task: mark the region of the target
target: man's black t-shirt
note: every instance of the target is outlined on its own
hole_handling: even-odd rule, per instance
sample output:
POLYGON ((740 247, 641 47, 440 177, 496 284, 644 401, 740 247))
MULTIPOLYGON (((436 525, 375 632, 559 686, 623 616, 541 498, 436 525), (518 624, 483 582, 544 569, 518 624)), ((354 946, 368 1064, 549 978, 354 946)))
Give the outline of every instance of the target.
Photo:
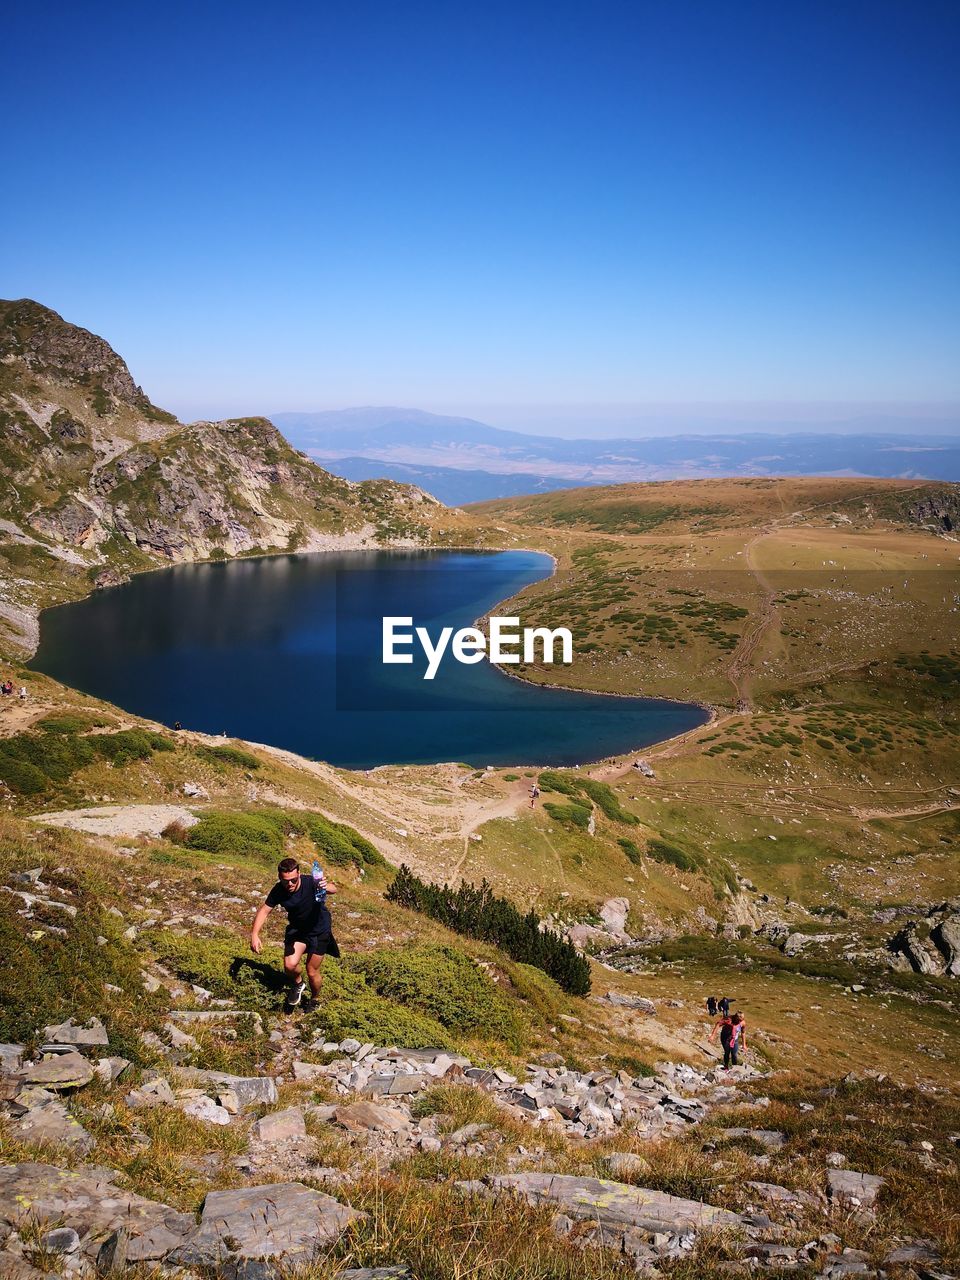
POLYGON ((302 875, 297 890, 289 891, 283 881, 278 881, 266 897, 266 904, 272 908, 281 907, 288 913, 288 930, 304 936, 332 933, 332 924, 330 914, 325 904, 318 903, 315 898, 315 884, 312 876, 302 875))

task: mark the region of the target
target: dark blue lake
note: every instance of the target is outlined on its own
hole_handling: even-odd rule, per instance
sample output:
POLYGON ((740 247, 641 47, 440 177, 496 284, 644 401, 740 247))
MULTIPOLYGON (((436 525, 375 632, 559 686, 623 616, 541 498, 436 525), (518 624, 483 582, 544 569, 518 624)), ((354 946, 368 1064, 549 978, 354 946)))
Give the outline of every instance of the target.
MULTIPOLYGON (((708 717, 700 706, 645 698, 604 696, 536 687, 505 676, 486 661, 466 666, 446 656, 433 682, 422 678, 427 663, 418 644, 413 666, 382 664, 382 616, 410 616, 434 637, 441 626, 467 627, 499 602, 552 572, 550 558, 535 552, 454 552, 385 551, 290 555, 178 567, 137 576, 128 583, 44 612, 34 667, 78 689, 160 722, 267 743, 346 767, 461 761, 474 765, 571 765, 631 751, 695 727, 708 717)), ((576 655, 568 676, 576 680, 576 655)))

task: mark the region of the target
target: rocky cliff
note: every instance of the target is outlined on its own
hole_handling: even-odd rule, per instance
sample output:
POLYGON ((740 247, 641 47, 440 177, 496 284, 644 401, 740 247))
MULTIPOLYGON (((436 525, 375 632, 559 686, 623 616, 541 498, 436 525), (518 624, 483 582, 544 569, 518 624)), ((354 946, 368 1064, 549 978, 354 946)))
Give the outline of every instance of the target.
POLYGON ((134 380, 125 363, 106 341, 31 300, 0 302, 0 576, 6 579, 0 609, 12 647, 27 651, 34 641, 36 608, 152 565, 274 551, 416 545, 457 541, 469 521, 416 488, 387 481, 352 483, 331 475, 292 448, 269 421, 260 417, 186 425, 153 404, 134 380))

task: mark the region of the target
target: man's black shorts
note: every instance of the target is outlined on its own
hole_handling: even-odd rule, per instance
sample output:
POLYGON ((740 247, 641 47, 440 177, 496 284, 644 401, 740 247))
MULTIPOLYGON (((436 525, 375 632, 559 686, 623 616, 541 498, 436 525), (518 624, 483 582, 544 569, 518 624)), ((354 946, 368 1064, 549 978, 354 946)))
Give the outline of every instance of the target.
POLYGON ((293 953, 295 943, 303 943, 306 947, 305 955, 329 955, 335 958, 340 958, 340 950, 331 932, 303 934, 295 930, 287 929, 284 941, 284 954, 289 955, 293 953))

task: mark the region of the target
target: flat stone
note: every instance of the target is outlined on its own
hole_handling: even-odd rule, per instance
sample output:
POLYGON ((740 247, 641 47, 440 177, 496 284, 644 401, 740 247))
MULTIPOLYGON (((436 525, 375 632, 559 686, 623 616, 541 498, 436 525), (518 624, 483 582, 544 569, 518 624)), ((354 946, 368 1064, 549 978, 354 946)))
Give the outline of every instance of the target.
POLYGON ((291 1107, 284 1110, 268 1114, 256 1122, 253 1127, 253 1135, 259 1142, 276 1142, 307 1137, 303 1112, 297 1107, 291 1107))
POLYGON ((190 1240, 172 1252, 167 1261, 179 1265, 229 1268, 239 1276, 251 1275, 266 1276, 314 1262, 324 1247, 336 1241, 350 1223, 361 1216, 358 1211, 299 1183, 286 1183, 210 1192, 205 1198, 199 1230, 190 1240), (250 1263, 280 1264, 276 1267, 250 1268, 250 1263))
POLYGON ((389 1095, 399 1095, 417 1092, 423 1089, 428 1085, 430 1077, 423 1073, 397 1073, 392 1079, 388 1091, 389 1095))
POLYGON ((652 1015, 656 1015, 656 1004, 648 998, 611 991, 605 997, 608 1002, 616 1006, 634 1009, 652 1015))
POLYGON ((412 1123, 410 1119, 404 1112, 367 1101, 361 1101, 336 1108, 334 1116, 336 1123, 349 1130, 356 1132, 373 1130, 397 1133, 408 1130, 412 1123))
POLYGON ((91 1166, 63 1169, 42 1163, 26 1162, 13 1165, 0 1165, 0 1223, 10 1229, 22 1221, 25 1205, 38 1220, 67 1221, 80 1237, 84 1255, 94 1259, 113 1232, 125 1231, 125 1257, 130 1263, 158 1261, 197 1229, 193 1214, 181 1213, 165 1205, 128 1192, 115 1185, 111 1171, 91 1166))
POLYGON ((882 1177, 845 1169, 828 1169, 827 1174, 827 1187, 831 1199, 845 1202, 855 1207, 869 1208, 873 1205, 881 1188, 886 1180, 882 1177))
POLYGON ((107 1046, 110 1040, 103 1023, 96 1017, 91 1017, 85 1025, 76 1024, 72 1018, 59 1025, 49 1025, 44 1028, 44 1038, 51 1043, 62 1045, 107 1046))
POLYGON ((82 1154, 90 1150, 95 1144, 95 1140, 79 1121, 70 1115, 63 1103, 55 1101, 32 1108, 10 1124, 10 1132, 15 1139, 25 1142, 53 1146, 65 1146, 82 1154))
POLYGON ((60 1090, 83 1087, 94 1078, 94 1068, 88 1060, 74 1051, 69 1052, 46 1058, 34 1063, 28 1063, 21 1074, 27 1083, 40 1085, 48 1089, 60 1090))
POLYGON ((327 1074, 326 1068, 320 1065, 298 1061, 293 1062, 293 1075, 296 1082, 311 1083, 321 1078, 325 1078, 327 1074))
POLYGON ((206 1095, 202 1095, 198 1097, 189 1099, 181 1104, 181 1110, 187 1115, 205 1122, 222 1126, 230 1123, 232 1117, 230 1112, 225 1108, 221 1106, 212 1098, 206 1095))
POLYGON ((648 1231, 686 1232, 706 1228, 734 1228, 743 1225, 739 1215, 703 1202, 685 1199, 657 1191, 602 1179, 543 1173, 520 1173, 507 1175, 491 1176, 486 1181, 493 1190, 517 1194, 532 1205, 549 1205, 577 1220, 589 1219, 605 1224, 635 1227, 648 1231))

